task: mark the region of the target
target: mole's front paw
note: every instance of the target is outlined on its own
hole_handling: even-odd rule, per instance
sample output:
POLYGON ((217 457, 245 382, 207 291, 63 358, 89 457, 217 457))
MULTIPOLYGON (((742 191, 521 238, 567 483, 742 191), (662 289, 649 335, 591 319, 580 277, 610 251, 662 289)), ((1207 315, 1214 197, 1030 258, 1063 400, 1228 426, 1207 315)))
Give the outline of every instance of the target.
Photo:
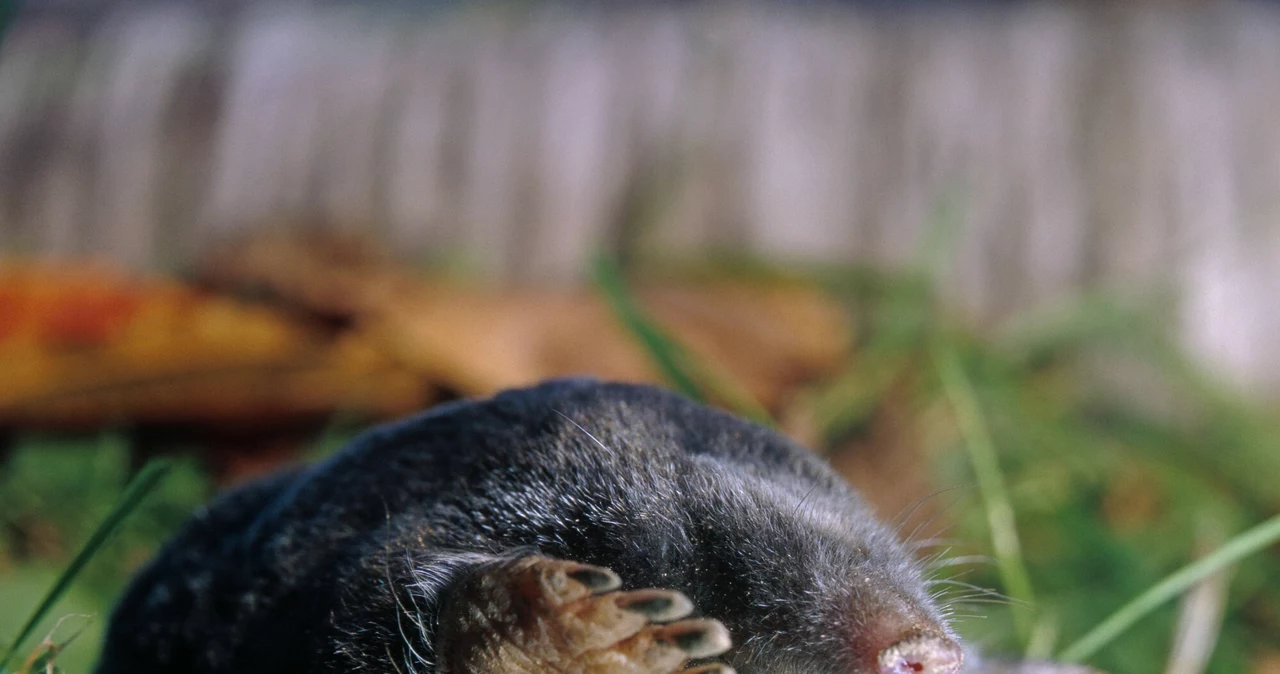
POLYGON ((451 674, 718 674, 733 674, 731 669, 721 664, 707 664, 685 669, 688 660, 718 655, 730 648, 730 635, 717 620, 678 620, 689 615, 694 606, 682 593, 669 590, 617 591, 622 581, 608 569, 541 557, 528 557, 514 563, 484 568, 462 582, 447 601, 440 618, 439 647, 444 672, 451 674))

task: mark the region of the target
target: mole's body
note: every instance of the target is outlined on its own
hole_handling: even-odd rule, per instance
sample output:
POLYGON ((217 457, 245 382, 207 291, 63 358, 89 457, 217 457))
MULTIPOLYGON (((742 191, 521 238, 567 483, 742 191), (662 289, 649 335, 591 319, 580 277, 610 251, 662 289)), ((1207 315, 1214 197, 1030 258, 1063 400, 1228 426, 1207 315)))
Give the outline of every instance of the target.
POLYGON ((952 673, 963 657, 915 562, 853 492, 816 457, 767 430, 649 387, 564 381, 500 395, 489 401, 454 404, 369 433, 325 463, 240 488, 201 512, 136 580, 112 617, 100 674, 368 672, 508 674, 720 672, 710 655, 746 674, 952 673))

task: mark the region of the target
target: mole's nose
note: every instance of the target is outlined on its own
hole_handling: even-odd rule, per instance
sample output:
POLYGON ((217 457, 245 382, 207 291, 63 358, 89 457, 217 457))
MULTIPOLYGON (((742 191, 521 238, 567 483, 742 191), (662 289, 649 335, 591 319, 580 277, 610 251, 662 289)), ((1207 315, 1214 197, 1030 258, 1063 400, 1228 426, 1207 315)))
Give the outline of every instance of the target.
POLYGON ((963 662, 963 651, 953 640, 940 636, 925 636, 921 635, 902 640, 883 650, 878 656, 879 674, 955 674, 959 671, 963 662))

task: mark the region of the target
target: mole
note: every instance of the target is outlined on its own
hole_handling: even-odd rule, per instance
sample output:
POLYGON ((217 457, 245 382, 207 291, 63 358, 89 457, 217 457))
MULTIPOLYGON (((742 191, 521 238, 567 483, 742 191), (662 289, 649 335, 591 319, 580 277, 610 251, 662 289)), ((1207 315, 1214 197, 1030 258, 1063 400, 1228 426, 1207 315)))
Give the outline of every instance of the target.
POLYGON ((299 673, 474 674, 929 674, 1087 671, 1049 664, 984 664, 952 631, 946 605, 933 596, 926 568, 819 457, 775 432, 655 387, 569 378, 502 393, 486 400, 453 402, 366 432, 329 459, 236 487, 199 511, 134 579, 111 617, 98 674, 278 674, 299 673))

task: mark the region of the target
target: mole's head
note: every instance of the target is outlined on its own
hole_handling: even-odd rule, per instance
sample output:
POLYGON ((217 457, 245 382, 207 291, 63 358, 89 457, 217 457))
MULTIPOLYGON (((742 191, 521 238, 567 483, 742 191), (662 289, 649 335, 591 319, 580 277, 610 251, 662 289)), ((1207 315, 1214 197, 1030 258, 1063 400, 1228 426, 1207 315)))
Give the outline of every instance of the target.
POLYGON ((718 620, 728 628, 735 645, 723 658, 741 674, 957 674, 964 655, 939 606, 930 597, 921 565, 846 484, 818 457, 774 432, 655 389, 623 386, 579 387, 565 385, 555 390, 554 410, 556 456, 566 456, 565 447, 583 448, 572 455, 582 501, 598 504, 570 527, 555 528, 567 555, 579 550, 595 551, 591 562, 612 568, 640 586, 671 587, 687 593, 701 614, 718 620), (563 538, 565 528, 580 532, 577 541, 563 538))
POLYGON ((848 487, 837 481, 797 482, 794 489, 782 482, 735 477, 720 485, 718 501, 699 535, 701 548, 698 577, 712 580, 705 588, 693 588, 695 603, 704 613, 721 619, 733 635, 736 647, 724 657, 742 674, 955 674, 961 670, 964 653, 941 608, 928 593, 923 567, 848 487))

